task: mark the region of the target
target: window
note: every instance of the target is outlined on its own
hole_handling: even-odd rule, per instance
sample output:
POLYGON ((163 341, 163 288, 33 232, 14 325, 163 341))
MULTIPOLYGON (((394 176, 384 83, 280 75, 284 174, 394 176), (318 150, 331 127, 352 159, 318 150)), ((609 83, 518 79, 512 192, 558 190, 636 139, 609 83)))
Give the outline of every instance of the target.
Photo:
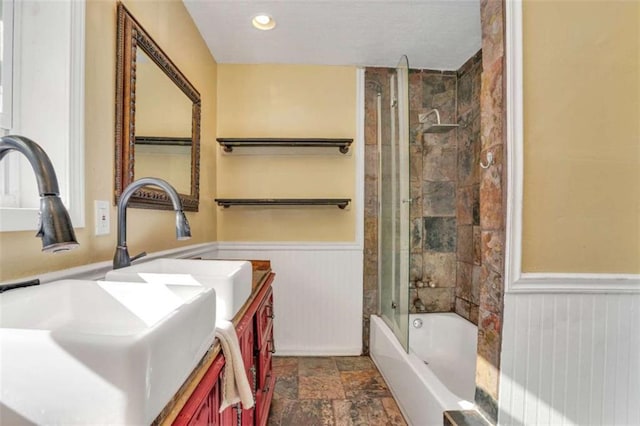
MULTIPOLYGON (((84 131, 84 0, 49 1, 45 0, 25 1, 2 0, 2 66, 0 72, 0 83, 2 87, 2 113, 0 120, 3 135, 16 134, 30 138, 42 146, 50 158, 56 171, 62 199, 67 208, 76 227, 84 227, 84 131)), ((39 198, 35 177, 27 160, 20 153, 10 153, 0 164, 0 231, 36 230, 39 198)))
POLYGON ((2 0, 0 3, 0 127, 7 129, 11 129, 12 101, 12 69, 13 47, 13 0, 2 0))

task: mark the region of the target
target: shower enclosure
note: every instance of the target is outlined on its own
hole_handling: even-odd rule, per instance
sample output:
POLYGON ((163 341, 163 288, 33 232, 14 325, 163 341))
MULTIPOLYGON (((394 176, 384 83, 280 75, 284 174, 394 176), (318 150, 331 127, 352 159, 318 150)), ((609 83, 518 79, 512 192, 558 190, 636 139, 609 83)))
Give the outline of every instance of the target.
POLYGON ((476 360, 480 294, 483 268, 482 259, 482 229, 480 225, 480 104, 482 57, 479 51, 455 71, 422 69, 408 70, 407 58, 403 57, 396 68, 368 68, 365 95, 365 200, 377 200, 378 205, 365 204, 365 286, 364 313, 370 314, 367 333, 369 354, 389 385, 410 424, 442 424, 442 411, 468 409, 474 405, 476 360), (372 309, 373 301, 372 292, 377 292, 377 305, 372 309), (457 342, 461 345, 444 349, 450 342, 457 342), (377 234, 371 232, 377 224, 377 234))
MULTIPOLYGON (((379 176, 378 182, 379 206, 378 216, 379 292, 381 316, 393 332, 406 351, 408 349, 409 281, 409 226, 410 200, 409 133, 409 66, 407 56, 402 56, 394 72, 389 77, 389 136, 382 138, 380 124, 378 128, 379 176)), ((378 123, 382 121, 382 108, 380 96, 378 96, 378 123)))

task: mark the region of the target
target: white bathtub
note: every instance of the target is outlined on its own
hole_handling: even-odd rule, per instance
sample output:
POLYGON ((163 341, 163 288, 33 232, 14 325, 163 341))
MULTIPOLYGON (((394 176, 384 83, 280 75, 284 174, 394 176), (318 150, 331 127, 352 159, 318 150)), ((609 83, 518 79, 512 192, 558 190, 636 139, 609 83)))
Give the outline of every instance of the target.
POLYGON ((410 353, 406 353, 384 321, 379 316, 371 316, 370 347, 371 357, 386 380, 403 413, 410 424, 416 426, 443 425, 443 410, 472 409, 474 400, 477 333, 477 327, 454 313, 410 314, 409 335, 410 353), (415 328, 412 323, 416 319, 421 319, 423 323, 422 328, 415 328))

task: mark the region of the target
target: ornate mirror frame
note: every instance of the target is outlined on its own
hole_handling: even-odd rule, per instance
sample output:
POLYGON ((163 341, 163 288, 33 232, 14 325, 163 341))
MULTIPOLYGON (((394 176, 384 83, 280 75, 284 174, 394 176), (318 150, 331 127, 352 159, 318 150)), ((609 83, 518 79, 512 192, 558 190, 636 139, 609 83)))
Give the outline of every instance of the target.
MULTIPOLYGON (((134 179, 135 156, 136 58, 137 49, 141 48, 149 57, 192 102, 191 194, 179 194, 185 211, 198 211, 199 203, 199 174, 201 101, 199 93, 125 7, 121 2, 117 4, 117 39, 115 149, 115 202, 117 203, 123 191, 134 179)), ((141 208, 166 210, 174 208, 166 193, 149 187, 138 190, 132 197, 128 206, 141 208)))

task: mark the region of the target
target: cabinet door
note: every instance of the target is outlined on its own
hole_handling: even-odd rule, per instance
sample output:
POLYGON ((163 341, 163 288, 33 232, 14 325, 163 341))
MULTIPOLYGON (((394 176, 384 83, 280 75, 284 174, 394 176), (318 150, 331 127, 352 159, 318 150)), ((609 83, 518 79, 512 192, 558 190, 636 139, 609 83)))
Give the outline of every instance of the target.
POLYGON ((271 372, 271 361, 272 353, 276 351, 273 339, 273 320, 274 316, 273 307, 273 292, 270 288, 263 301, 258 309, 256 316, 256 332, 258 337, 257 341, 258 363, 258 388, 261 389, 267 387, 268 376, 271 372))
MULTIPOLYGON (((256 372, 254 350, 254 332, 253 327, 249 326, 244 329, 244 330, 238 337, 246 374, 255 400, 256 392, 256 372)), ((242 426, 254 426, 255 410, 255 403, 253 408, 242 410, 242 426)))
POLYGON ((220 391, 221 387, 219 377, 225 362, 225 358, 221 354, 217 356, 176 418, 173 425, 219 425, 219 410, 221 398, 220 391))
POLYGON ((256 332, 258 336, 258 358, 257 362, 258 370, 258 382, 256 408, 256 425, 261 426, 266 425, 267 421, 275 384, 275 379, 272 368, 272 355, 275 350, 273 339, 273 294, 271 288, 259 309, 256 316, 256 332))
POLYGON ((221 413, 220 412, 218 416, 219 422, 217 423, 213 423, 217 426, 238 426, 238 410, 237 406, 230 406, 221 413))
POLYGON ((216 382, 216 384, 210 391, 203 402, 198 409, 197 413, 189 420, 188 425, 191 426, 217 426, 221 424, 218 421, 218 411, 220 404, 220 389, 219 382, 216 382))
POLYGON ((256 415, 255 426, 265 426, 267 423, 270 408, 275 386, 275 377, 271 373, 267 375, 267 380, 265 386, 257 390, 257 398, 256 415))
POLYGON ((260 365, 262 369, 261 376, 263 376, 265 380, 261 380, 257 393, 259 394, 258 401, 256 408, 256 425, 265 425, 267 420, 275 386, 275 377, 273 373, 271 353, 264 347, 266 354, 260 357, 260 365))
POLYGON ((273 289, 270 287, 258 309, 256 316, 257 344, 257 348, 260 350, 264 348, 270 335, 274 317, 273 304, 273 289))

